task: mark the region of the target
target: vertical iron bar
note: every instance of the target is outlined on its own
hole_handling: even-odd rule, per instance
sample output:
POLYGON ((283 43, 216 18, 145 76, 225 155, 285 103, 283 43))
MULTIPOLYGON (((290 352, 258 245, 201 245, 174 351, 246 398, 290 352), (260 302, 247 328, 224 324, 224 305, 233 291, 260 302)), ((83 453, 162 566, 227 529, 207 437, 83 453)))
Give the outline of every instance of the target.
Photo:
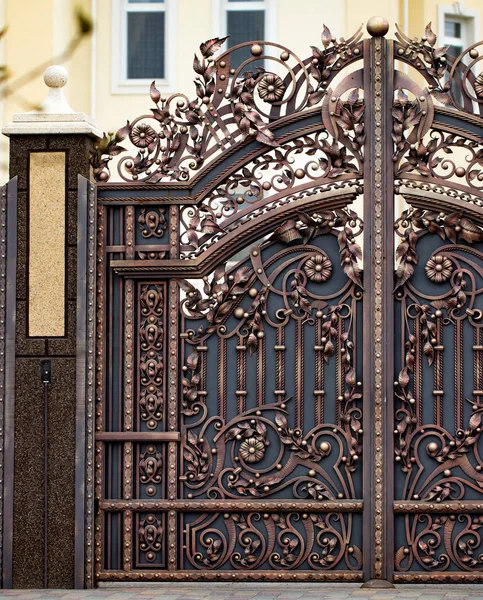
MULTIPOLYGON (((167 427, 168 431, 178 431, 178 392, 179 354, 179 313, 178 309, 179 295, 178 284, 176 280, 170 280, 168 289, 164 288, 163 296, 164 302, 163 314, 170 320, 165 325, 165 331, 169 331, 169 342, 167 364, 168 368, 165 377, 167 384, 167 427)), ((168 446, 167 492, 169 500, 175 500, 178 496, 178 459, 177 455, 178 449, 176 443, 170 442, 168 446)), ((168 570, 172 571, 176 570, 176 562, 178 538, 176 534, 177 520, 177 513, 172 509, 167 515, 168 570)))
POLYGON ((385 580, 392 578, 393 534, 392 514, 393 494, 393 474, 391 457, 393 453, 392 424, 394 353, 391 333, 394 329, 393 306, 394 264, 394 205, 392 147, 391 130, 393 87, 393 44, 377 34, 370 32, 373 38, 364 42, 364 75, 365 127, 368 134, 364 167, 364 285, 365 291, 364 318, 364 356, 373 356, 374 360, 364 361, 364 423, 366 452, 364 463, 364 497, 370 499, 365 505, 365 532, 364 549, 366 578, 385 580))
POLYGON ((96 310, 95 306, 96 232, 96 188, 79 175, 77 250, 77 314, 76 337, 76 487, 75 584, 77 588, 92 588, 94 584, 94 555, 93 551, 94 531, 94 457, 95 453, 94 434, 94 402, 95 382, 94 378, 95 348, 95 324, 96 310))
MULTIPOLYGON (((422 405, 422 379, 423 375, 422 364, 422 351, 421 344, 417 344, 416 347, 415 361, 414 376, 414 388, 416 404, 415 403, 418 422, 418 426, 421 426, 423 422, 422 405)), ((417 341, 421 339, 421 330, 420 317, 418 313, 414 321, 414 335, 417 341)), ((406 310, 406 303, 405 299, 401 310, 406 310)), ((404 339, 404 332, 401 337, 404 339)))
POLYGON ((237 409, 239 415, 244 412, 246 408, 246 353, 247 348, 244 344, 244 339, 240 335, 238 338, 238 345, 236 346, 237 354, 237 389, 236 393, 237 397, 237 409))
POLYGON ((45 381, 43 385, 44 389, 44 584, 43 588, 48 589, 48 387, 48 383, 45 381))
MULTIPOLYGON (((124 380, 124 431, 134 431, 133 406, 134 384, 134 369, 133 365, 134 355, 134 283, 132 279, 126 279, 124 289, 124 380)), ((128 572, 132 570, 133 537, 132 532, 132 511, 124 511, 123 543, 124 548, 123 557, 123 569, 128 572)), ((124 445, 124 454, 123 458, 124 468, 124 484, 123 497, 127 500, 132 499, 133 481, 133 464, 134 444, 127 441, 124 445)), ((127 207, 126 232, 127 245, 133 247, 133 219, 134 207, 127 207)), ((129 249, 127 247, 126 256, 129 249)))
POLYGON ((296 319, 295 358, 296 362, 295 369, 295 384, 296 388, 295 393, 295 402, 294 411, 295 427, 301 431, 303 428, 303 415, 304 387, 304 344, 303 325, 301 319, 296 319))
MULTIPOLYGON (((463 375, 463 324, 461 320, 457 318, 455 325, 455 395, 454 401, 455 403, 455 432, 463 428, 463 407, 464 399, 463 384, 464 380, 463 375)), ((443 329, 441 319, 438 319, 438 327, 442 333, 443 329)), ((441 338, 438 339, 439 344, 443 344, 441 338)), ((441 377, 441 387, 438 389, 442 389, 442 374, 441 377)), ((439 398, 439 400, 442 406, 442 398, 439 398)), ((437 353, 442 356, 442 351, 437 353)), ((442 425, 442 414, 441 417, 441 423, 437 423, 442 425)), ((475 390, 480 389, 475 387, 475 390)))

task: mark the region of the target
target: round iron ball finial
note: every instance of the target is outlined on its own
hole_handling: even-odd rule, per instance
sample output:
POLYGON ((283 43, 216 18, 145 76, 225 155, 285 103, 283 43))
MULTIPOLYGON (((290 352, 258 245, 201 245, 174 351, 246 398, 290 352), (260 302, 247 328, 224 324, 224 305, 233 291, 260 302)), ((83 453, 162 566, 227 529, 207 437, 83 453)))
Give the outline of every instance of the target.
POLYGON ((383 17, 379 16, 371 17, 367 23, 366 27, 369 34, 374 37, 382 37, 388 32, 389 28, 389 23, 387 19, 383 17))
POLYGON ((253 56, 258 56, 262 55, 263 51, 263 49, 261 45, 259 44, 253 44, 251 47, 250 51, 253 56))
POLYGON ((68 75, 67 71, 63 66, 54 65, 47 68, 44 73, 44 81, 46 85, 50 88, 63 88, 66 84, 68 79, 68 75))

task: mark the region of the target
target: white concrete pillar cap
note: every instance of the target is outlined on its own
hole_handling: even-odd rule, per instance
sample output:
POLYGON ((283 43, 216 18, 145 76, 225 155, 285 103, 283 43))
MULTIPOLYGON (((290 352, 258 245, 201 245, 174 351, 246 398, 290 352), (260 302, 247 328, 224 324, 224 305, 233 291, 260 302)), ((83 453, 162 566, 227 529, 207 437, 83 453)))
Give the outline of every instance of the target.
POLYGON ((38 109, 27 113, 20 113, 14 114, 12 122, 2 129, 3 135, 62 134, 89 134, 93 136, 102 138, 103 134, 97 127, 94 120, 85 114, 76 112, 71 108, 64 95, 63 89, 68 80, 68 73, 64 67, 57 65, 52 65, 45 70, 43 78, 45 83, 49 89, 47 96, 38 109))
POLYGON ((38 111, 32 111, 36 112, 54 114, 69 114, 74 112, 69 105, 65 97, 62 89, 66 84, 68 80, 68 75, 67 71, 63 66, 54 65, 47 68, 44 73, 43 79, 49 90, 48 94, 38 111))

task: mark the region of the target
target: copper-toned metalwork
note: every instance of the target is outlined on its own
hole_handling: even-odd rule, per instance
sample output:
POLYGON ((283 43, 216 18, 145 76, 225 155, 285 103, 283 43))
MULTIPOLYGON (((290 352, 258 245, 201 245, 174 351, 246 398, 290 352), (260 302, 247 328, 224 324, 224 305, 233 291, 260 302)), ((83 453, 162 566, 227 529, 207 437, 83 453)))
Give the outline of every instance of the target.
POLYGON ((153 83, 149 92, 153 103, 152 114, 140 117, 128 123, 113 136, 107 136, 99 143, 91 161, 96 181, 106 181, 110 178, 109 161, 128 150, 123 144, 128 143, 137 154, 120 159, 117 171, 125 181, 141 181, 156 183, 163 180, 187 181, 194 172, 209 164, 241 140, 254 139, 270 146, 277 146, 272 129, 272 125, 317 104, 326 96, 330 82, 343 67, 361 58, 361 29, 347 41, 333 37, 325 26, 322 37, 323 51, 313 46, 312 56, 302 60, 286 47, 266 41, 260 51, 248 41, 214 58, 226 39, 215 38, 200 45, 201 59, 196 55, 192 66, 197 76, 195 82, 197 98, 190 101, 184 94, 175 94, 168 97, 162 96, 153 83), (247 46, 251 47, 252 57, 236 68, 230 65, 232 51, 247 46), (282 76, 259 65, 261 60, 283 72, 282 76), (251 63, 257 61, 254 71, 251 63))
POLYGON ((224 40, 208 40, 195 60, 197 100, 178 95, 165 98, 151 86, 152 114, 139 117, 102 142, 92 158, 95 176, 101 182, 97 266, 96 479, 95 564, 97 580, 232 580, 359 581, 370 579, 404 581, 477 581, 483 569, 478 543, 483 501, 483 466, 479 448, 483 426, 483 221, 481 116, 483 85, 477 66, 477 43, 455 60, 440 47, 429 24, 421 41, 398 32, 396 42, 384 38, 385 21, 376 19, 369 27, 373 39, 338 40, 324 27, 322 45, 303 61, 283 46, 261 41, 247 42, 216 57, 224 40), (235 66, 233 51, 248 45, 252 58, 235 66), (111 158, 123 183, 107 183, 111 158), (426 79, 429 89, 419 85, 414 69, 426 79))

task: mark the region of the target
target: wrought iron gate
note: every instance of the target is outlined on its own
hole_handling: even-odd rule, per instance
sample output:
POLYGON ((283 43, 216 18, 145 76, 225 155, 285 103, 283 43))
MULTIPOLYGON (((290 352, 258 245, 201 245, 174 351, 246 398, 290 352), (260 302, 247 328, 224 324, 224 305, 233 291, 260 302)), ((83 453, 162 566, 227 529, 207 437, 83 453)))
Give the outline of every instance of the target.
POLYGON ((454 60, 428 27, 422 40, 411 40, 399 31, 396 41, 385 40, 385 22, 374 18, 367 27, 372 38, 363 40, 360 31, 348 40, 338 40, 324 27, 321 46, 303 61, 285 47, 267 42, 248 43, 252 57, 238 66, 231 51, 218 55, 223 40, 208 40, 195 60, 196 100, 181 95, 163 98, 153 83, 151 113, 134 120, 101 143, 92 159, 97 188, 96 316, 90 349, 95 356, 95 410, 88 404, 88 450, 87 497, 97 501, 87 516, 87 570, 92 580, 316 580, 477 581, 483 572, 480 530, 483 524, 482 462, 479 456, 483 401, 482 287, 483 283, 482 134, 483 77, 477 44, 454 60), (115 163, 121 183, 109 183, 111 160, 115 163))

